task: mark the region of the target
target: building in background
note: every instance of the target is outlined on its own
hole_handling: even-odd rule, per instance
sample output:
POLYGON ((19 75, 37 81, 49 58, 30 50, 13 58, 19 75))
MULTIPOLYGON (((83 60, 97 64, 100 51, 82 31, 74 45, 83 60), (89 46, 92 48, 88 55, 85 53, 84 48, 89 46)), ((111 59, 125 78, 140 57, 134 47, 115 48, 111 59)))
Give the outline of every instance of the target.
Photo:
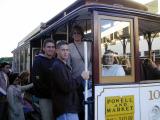
POLYGON ((144 4, 148 7, 148 11, 153 13, 160 14, 160 0, 151 0, 153 1, 146 3, 148 4, 144 4))

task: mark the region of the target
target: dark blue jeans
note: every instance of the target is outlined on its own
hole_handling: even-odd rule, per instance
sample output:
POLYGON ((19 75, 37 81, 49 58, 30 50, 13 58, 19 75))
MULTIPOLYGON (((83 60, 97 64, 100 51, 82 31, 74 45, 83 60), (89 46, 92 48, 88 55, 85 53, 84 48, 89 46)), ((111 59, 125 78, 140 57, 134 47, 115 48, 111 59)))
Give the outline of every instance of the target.
POLYGON ((55 119, 58 120, 79 120, 78 115, 77 113, 65 113, 61 115, 57 118, 55 119))

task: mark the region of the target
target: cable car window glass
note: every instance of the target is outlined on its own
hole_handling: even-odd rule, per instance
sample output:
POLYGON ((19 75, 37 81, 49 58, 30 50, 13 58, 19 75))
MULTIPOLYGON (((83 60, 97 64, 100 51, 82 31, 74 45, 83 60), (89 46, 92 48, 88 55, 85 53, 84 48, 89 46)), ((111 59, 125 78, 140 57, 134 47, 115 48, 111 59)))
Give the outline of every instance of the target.
POLYGON ((25 52, 23 48, 20 52, 20 71, 24 71, 24 58, 25 52))
POLYGON ((130 32, 130 22, 114 20, 101 20, 101 48, 102 66, 102 76, 122 76, 131 75, 131 59, 130 61, 131 56, 130 37, 131 39, 130 32))
POLYGON ((151 21, 147 20, 144 20, 140 19, 139 22, 139 44, 140 68, 140 76, 141 80, 160 80, 160 46, 159 48, 160 42, 160 22, 151 21))

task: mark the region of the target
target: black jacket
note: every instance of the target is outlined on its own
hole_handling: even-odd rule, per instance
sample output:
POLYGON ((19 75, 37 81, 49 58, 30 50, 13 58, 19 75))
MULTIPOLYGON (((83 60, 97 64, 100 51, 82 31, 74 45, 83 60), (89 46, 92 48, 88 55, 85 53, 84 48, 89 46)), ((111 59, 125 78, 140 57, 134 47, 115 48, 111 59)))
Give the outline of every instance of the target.
POLYGON ((148 67, 145 72, 145 80, 155 80, 160 79, 160 70, 156 69, 158 68, 153 68, 149 67, 151 68, 148 67))
POLYGON ((51 75, 52 79, 51 83, 52 87, 52 92, 54 113, 56 117, 65 113, 78 113, 79 109, 79 104, 80 106, 79 99, 79 98, 77 94, 77 89, 82 85, 83 79, 80 75, 77 79, 73 79, 71 74, 71 70, 70 67, 60 60, 58 59, 56 59, 53 64, 51 70, 51 75))
POLYGON ((54 59, 49 59, 44 56, 40 55, 39 55, 37 56, 36 56, 34 61, 32 70, 31 79, 34 85, 34 93, 37 97, 42 98, 51 98, 51 91, 50 86, 51 88, 50 84, 49 73, 49 69, 53 63, 54 59))

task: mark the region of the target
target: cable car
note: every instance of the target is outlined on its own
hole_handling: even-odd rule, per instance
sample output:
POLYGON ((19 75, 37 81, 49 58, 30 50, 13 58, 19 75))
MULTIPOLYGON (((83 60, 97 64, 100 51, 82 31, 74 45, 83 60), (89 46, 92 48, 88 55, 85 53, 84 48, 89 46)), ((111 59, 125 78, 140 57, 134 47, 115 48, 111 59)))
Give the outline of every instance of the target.
POLYGON ((92 69, 93 91, 92 93, 94 97, 94 120, 160 120, 160 46, 160 15, 151 13, 147 11, 147 7, 143 5, 130 0, 77 0, 77 1, 65 9, 50 20, 39 27, 21 41, 18 47, 13 51, 14 57, 13 65, 18 72, 22 71, 26 69, 31 69, 34 57, 37 51, 41 49, 44 38, 49 37, 56 41, 65 40, 70 43, 72 40, 71 31, 74 25, 79 25, 84 29, 85 39, 92 43, 92 69), (106 62, 110 60, 110 62, 106 62))

